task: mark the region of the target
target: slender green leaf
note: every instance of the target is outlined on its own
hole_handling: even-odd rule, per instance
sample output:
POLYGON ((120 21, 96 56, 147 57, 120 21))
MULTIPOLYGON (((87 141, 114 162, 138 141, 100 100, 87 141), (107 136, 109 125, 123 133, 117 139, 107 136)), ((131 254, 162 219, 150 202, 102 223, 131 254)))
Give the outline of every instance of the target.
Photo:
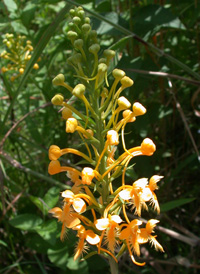
POLYGON ((171 201, 161 205, 161 212, 166 212, 168 211, 176 208, 191 202, 195 200, 195 198, 186 198, 184 199, 180 199, 171 201))

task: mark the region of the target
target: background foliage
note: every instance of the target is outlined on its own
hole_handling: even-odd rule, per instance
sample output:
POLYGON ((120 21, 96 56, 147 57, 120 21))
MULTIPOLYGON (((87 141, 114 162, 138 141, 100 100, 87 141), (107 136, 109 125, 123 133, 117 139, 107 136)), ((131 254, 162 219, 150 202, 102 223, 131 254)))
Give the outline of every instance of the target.
MULTIPOLYGON (((199 124, 200 112, 199 107, 200 79, 199 71, 200 59, 200 3, 196 0, 189 1, 155 0, 144 1, 118 0, 84 0, 80 1, 36 0, 5 0, 0 3, 0 52, 4 51, 3 38, 5 33, 14 33, 24 35, 34 44, 34 53, 23 75, 14 82, 10 82, 10 73, 0 74, 0 173, 1 207, 0 250, 0 273, 109 273, 108 264, 98 256, 80 263, 73 261, 73 254, 75 235, 69 233, 67 242, 61 243, 59 237, 60 225, 48 215, 48 210, 59 203, 59 194, 68 184, 65 174, 60 174, 50 177, 47 172, 48 162, 48 148, 52 143, 61 147, 78 146, 78 140, 64 132, 64 125, 56 108, 51 105, 50 100, 55 93, 63 91, 53 87, 51 81, 59 73, 63 73, 70 85, 75 86, 72 72, 65 59, 70 56, 71 46, 66 36, 69 9, 73 7, 73 3, 83 5, 91 19, 93 26, 97 31, 102 48, 110 47, 120 52, 120 57, 112 65, 124 70, 135 82, 134 87, 125 93, 130 102, 140 101, 148 110, 146 115, 127 128, 126 143, 128 148, 138 144, 147 136, 153 139, 157 146, 157 152, 151 157, 137 157, 136 164, 129 172, 128 183, 140 177, 149 177, 154 174, 164 175, 165 179, 157 193, 161 205, 160 224, 158 238, 165 250, 165 254, 158 254, 148 247, 142 248, 142 253, 147 265, 141 269, 131 264, 127 253, 119 263, 120 273, 198 273, 200 268, 199 249, 200 240, 198 236, 200 223, 199 182, 199 124), (40 70, 33 71, 32 67, 40 55, 40 70)), ((153 212, 147 212, 148 216, 155 218, 153 212)), ((68 163, 77 159, 67 158, 68 163)), ((2 58, 1 67, 5 65, 2 58)))

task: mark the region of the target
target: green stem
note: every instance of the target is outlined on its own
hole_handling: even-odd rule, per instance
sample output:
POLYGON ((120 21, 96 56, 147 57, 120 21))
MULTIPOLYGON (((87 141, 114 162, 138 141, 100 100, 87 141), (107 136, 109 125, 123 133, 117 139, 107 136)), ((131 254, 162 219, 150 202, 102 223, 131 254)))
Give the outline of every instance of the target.
POLYGON ((118 270, 118 265, 116 261, 111 257, 109 258, 109 262, 111 274, 118 274, 119 273, 118 270))

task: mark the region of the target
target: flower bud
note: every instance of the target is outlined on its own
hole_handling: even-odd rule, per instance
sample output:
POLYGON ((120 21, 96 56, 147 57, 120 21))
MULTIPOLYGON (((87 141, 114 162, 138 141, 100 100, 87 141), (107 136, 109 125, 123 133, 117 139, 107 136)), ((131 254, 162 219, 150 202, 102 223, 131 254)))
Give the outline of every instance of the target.
POLYGON ((85 17, 85 22, 86 24, 90 24, 90 18, 89 17, 85 17))
POLYGON ((72 113, 71 109, 70 109, 66 107, 64 107, 62 111, 62 118, 66 120, 72 117, 72 113))
POLYGON ((79 25, 81 23, 81 19, 77 16, 73 17, 72 21, 73 19, 73 23, 76 23, 74 24, 79 25))
POLYGON ((60 105, 61 106, 63 104, 64 98, 61 94, 56 94, 51 100, 52 104, 55 105, 60 105))
POLYGON ((107 66, 106 64, 102 63, 98 65, 98 72, 103 73, 105 73, 106 72, 108 67, 107 66))
POLYGON ((109 130, 107 133, 107 139, 110 145, 118 145, 119 143, 119 137, 117 131, 113 130, 109 130))
MULTIPOLYGON (((79 10, 77 14, 78 14, 78 15, 82 20, 84 18, 85 14, 84 10, 79 10)), ((84 22, 87 23, 89 22, 84 22)))
POLYGON ((70 42, 74 42, 74 41, 78 36, 78 34, 76 32, 72 31, 68 31, 67 33, 67 37, 72 41, 70 42))
POLYGON ((103 63, 106 64, 106 59, 104 58, 100 58, 99 60, 99 64, 103 63))
POLYGON ((20 68, 19 71, 20 74, 23 74, 24 72, 24 68, 20 68))
POLYGON ((61 155, 61 151, 59 147, 55 145, 51 145, 49 149, 49 158, 50 160, 54 160, 54 161, 58 159, 62 154, 61 155))
POLYGON ((97 34, 96 30, 91 30, 89 35, 92 40, 96 42, 97 42, 97 34))
POLYGON ((82 97, 85 91, 86 87, 82 84, 77 84, 79 85, 76 85, 72 92, 73 95, 77 97, 82 97))
MULTIPOLYGON (((85 130, 91 135, 91 138, 94 134, 94 132, 90 129, 85 130)), ((88 139, 88 136, 87 136, 84 134, 83 133, 84 138, 88 139)))
POLYGON ((91 28, 90 24, 89 24, 85 23, 87 24, 82 25, 82 31, 85 33, 89 32, 91 28))
POLYGON ((128 76, 124 76, 121 80, 122 81, 120 81, 123 87, 129 87, 133 85, 134 83, 134 81, 130 78, 128 76))
POLYGON ((38 68, 39 70, 39 66, 36 62, 33 67, 33 69, 37 70, 38 68))
POLYGON ((115 51, 107 49, 106 50, 105 49, 103 53, 104 55, 107 59, 112 59, 115 55, 115 51))
POLYGON ((58 74, 52 81, 53 85, 58 86, 63 84, 65 80, 65 78, 63 74, 58 74))
POLYGON ((83 40, 82 39, 78 39, 74 41, 74 47, 78 49, 82 48, 83 46, 83 40))
POLYGON ((153 155, 154 151, 155 153, 156 147, 152 140, 148 138, 145 138, 141 144, 141 151, 143 154, 144 155, 150 156, 153 155))
POLYGON ((75 15, 75 10, 74 9, 70 9, 70 11, 69 12, 72 17, 75 15))
POLYGON ((127 109, 131 107, 131 103, 123 96, 122 96, 118 98, 117 103, 118 101, 118 106, 122 109, 127 109))
POLYGON ((100 48, 100 45, 98 44, 93 44, 89 47, 89 51, 94 54, 99 52, 100 48))
POLYGON ((60 162, 58 160, 55 160, 51 161, 48 167, 48 172, 51 176, 52 175, 59 173, 61 169, 60 162))
POLYGON ((74 118, 69 118, 66 122, 66 132, 69 133, 74 133, 75 132, 78 125, 78 123, 76 119, 74 118))
POLYGON ((143 105, 138 102, 135 102, 133 105, 133 109, 132 107, 135 116, 139 116, 145 114, 146 113, 146 109, 143 105))
POLYGON ((125 76, 125 72, 122 70, 118 69, 114 69, 112 72, 113 77, 116 79, 120 80, 125 76))
POLYGON ((126 122, 133 122, 137 119, 135 117, 130 114, 133 114, 134 115, 132 111, 130 110, 124 110, 122 114, 124 119, 128 117, 129 115, 130 117, 130 119, 126 122))
POLYGON ((88 185, 90 185, 92 181, 93 177, 94 179, 95 174, 93 169, 88 167, 85 167, 82 171, 82 183, 88 185))

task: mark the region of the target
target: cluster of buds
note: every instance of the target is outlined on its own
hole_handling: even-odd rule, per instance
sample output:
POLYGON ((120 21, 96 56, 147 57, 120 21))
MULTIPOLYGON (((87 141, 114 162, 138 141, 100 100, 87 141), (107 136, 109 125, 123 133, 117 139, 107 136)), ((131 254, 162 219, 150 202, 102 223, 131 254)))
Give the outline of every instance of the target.
MULTIPOLYGON (((14 71, 14 73, 11 77, 11 81, 13 81, 21 75, 23 74, 27 63, 31 58, 31 52, 33 51, 33 47, 31 42, 30 40, 26 40, 26 36, 17 35, 16 37, 12 34, 10 34, 6 33, 3 42, 6 47, 6 51, 5 49, 0 55, 0 57, 6 60, 7 65, 1 68, 1 72, 4 73, 8 71, 14 71)), ((33 67, 36 71, 39 67, 38 63, 35 63, 33 67)), ((38 58, 38 62, 40 61, 38 58)))
MULTIPOLYGON (((68 228, 76 231, 78 242, 75 253, 74 259, 78 259, 85 250, 87 243, 97 247, 95 252, 108 257, 112 257, 116 262, 127 249, 133 262, 138 265, 145 265, 136 261, 133 254, 140 256, 140 245, 148 242, 154 246, 156 250, 164 251, 162 247, 156 239, 154 229, 159 220, 151 219, 144 225, 140 218, 142 210, 148 210, 148 206, 159 213, 159 204, 155 192, 158 183, 163 177, 156 174, 149 179, 143 178, 137 180, 131 184, 126 184, 126 171, 131 160, 138 156, 151 156, 157 148, 151 139, 145 138, 137 147, 127 148, 125 143, 124 134, 126 124, 134 122, 140 116, 146 113, 145 107, 138 102, 131 103, 121 94, 123 90, 133 85, 133 80, 126 76, 125 72, 117 68, 112 71, 112 86, 108 84, 107 73, 110 63, 115 55, 115 51, 109 50, 102 51, 103 58, 99 58, 100 46, 97 40, 96 32, 91 29, 90 21, 82 8, 78 7, 69 11, 73 20, 69 24, 70 29, 67 34, 73 46, 72 56, 68 60, 75 70, 80 83, 73 87, 69 86, 63 74, 57 75, 53 80, 53 85, 66 87, 68 94, 77 98, 85 107, 85 113, 77 109, 60 94, 56 94, 52 99, 52 104, 62 108, 62 117, 66 124, 66 133, 73 133, 78 132, 84 146, 84 153, 74 148, 66 148, 62 149, 56 145, 52 145, 49 149, 49 156, 50 162, 48 172, 52 175, 65 171, 72 184, 71 190, 62 191, 63 208, 55 207, 49 211, 62 223, 61 239, 62 241, 68 228), (61 165, 59 158, 64 155, 69 153, 77 155, 88 164, 78 167, 61 165), (120 140, 119 135, 121 135, 123 154, 116 153, 120 140), (133 210, 132 214, 127 214, 128 209, 133 210), (121 186, 117 186, 121 175, 121 186)), ((91 256, 96 253, 92 251, 85 258, 91 256)))

